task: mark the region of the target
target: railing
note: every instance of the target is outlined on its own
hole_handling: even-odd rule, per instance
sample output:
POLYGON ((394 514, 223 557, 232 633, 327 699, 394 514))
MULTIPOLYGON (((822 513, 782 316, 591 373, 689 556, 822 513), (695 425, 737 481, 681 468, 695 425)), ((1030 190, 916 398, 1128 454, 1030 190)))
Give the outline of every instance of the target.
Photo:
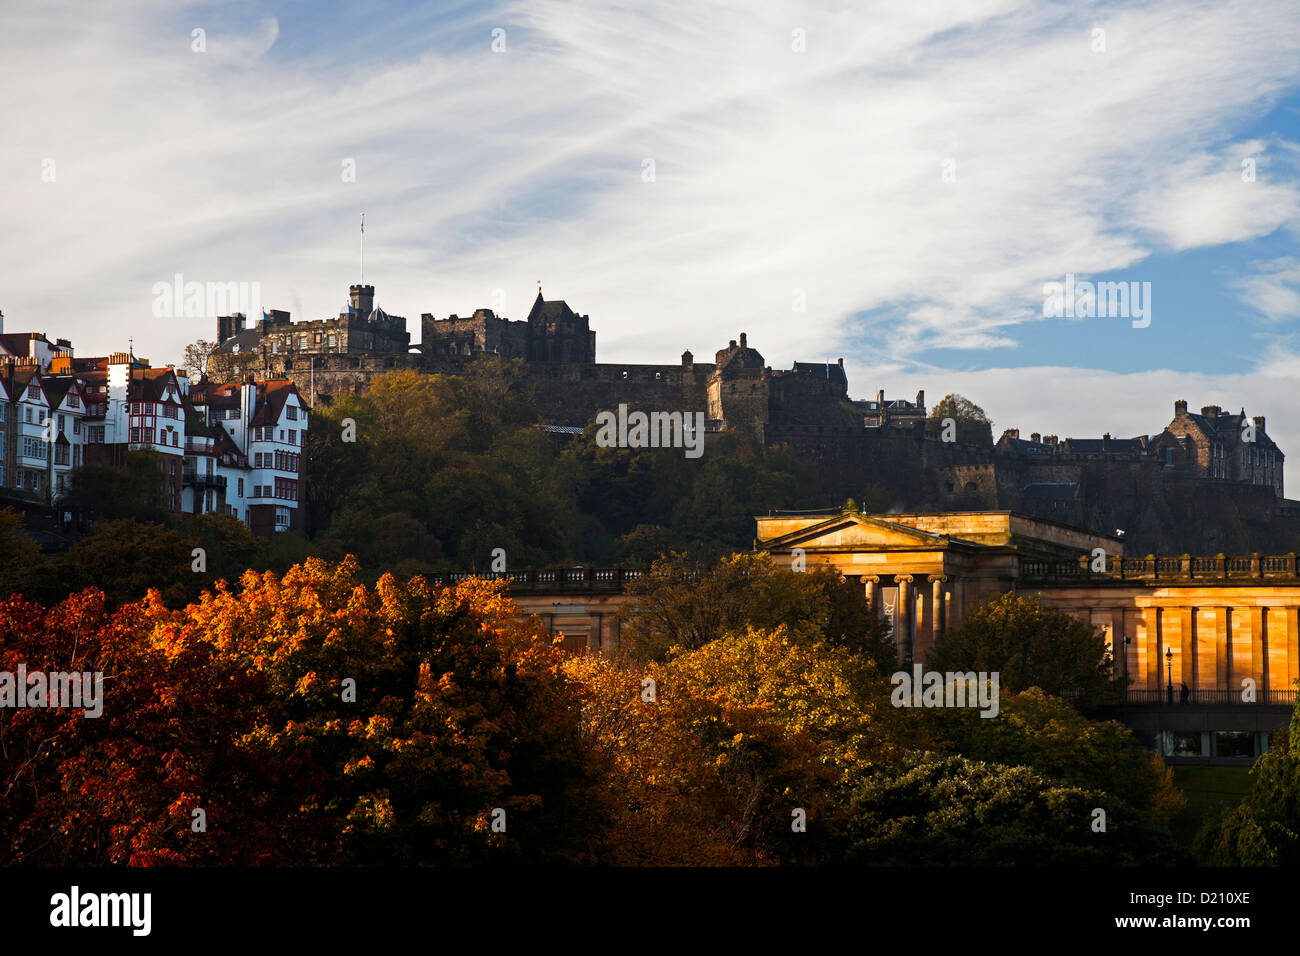
POLYGON ((517 592, 538 591, 590 591, 621 592, 628 583, 641 577, 646 573, 643 569, 629 568, 600 569, 579 567, 569 569, 547 570, 529 570, 514 572, 449 572, 427 576, 430 582, 442 586, 450 586, 475 577, 487 580, 504 580, 509 582, 510 589, 517 592))
MULTIPOLYGON (((1254 700, 1244 700, 1242 688, 1219 688, 1190 690, 1186 702, 1182 700, 1179 687, 1175 686, 1172 693, 1173 706, 1254 706, 1292 706, 1295 702, 1297 692, 1293 689, 1263 689, 1253 691, 1254 700)), ((1125 693, 1125 704, 1170 706, 1170 692, 1167 686, 1157 690, 1130 688, 1125 693)))
POLYGON ((217 488, 223 491, 227 488, 227 476, 200 473, 183 469, 182 476, 183 485, 202 487, 207 486, 217 488))
POLYGON ((1284 581, 1300 583, 1300 570, 1295 553, 1281 555, 1216 556, 1142 557, 1105 557, 1104 570, 1093 570, 1095 559, 1086 555, 1074 561, 1022 561, 1020 583, 1115 583, 1119 582, 1210 583, 1262 581, 1284 581))

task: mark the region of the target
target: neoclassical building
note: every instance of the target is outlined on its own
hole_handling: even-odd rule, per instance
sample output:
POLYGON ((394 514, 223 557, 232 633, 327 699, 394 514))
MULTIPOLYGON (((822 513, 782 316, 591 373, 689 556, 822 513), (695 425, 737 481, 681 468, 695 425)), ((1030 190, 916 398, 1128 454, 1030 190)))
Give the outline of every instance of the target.
MULTIPOLYGON (((1268 747, 1268 734, 1286 727, 1300 674, 1300 565, 1296 556, 1125 557, 1122 539, 1011 511, 868 515, 849 508, 832 512, 758 516, 755 547, 796 571, 828 566, 862 587, 863 599, 892 624, 903 663, 922 663, 936 639, 973 607, 1009 590, 1031 596, 1093 624, 1103 634, 1120 672, 1131 679, 1126 702, 1111 710, 1153 748, 1172 758, 1247 761, 1268 747)), ((624 584, 641 572, 617 569, 509 573, 512 597, 526 613, 536 613, 570 648, 609 652, 618 648, 618 612, 625 602, 624 584)))

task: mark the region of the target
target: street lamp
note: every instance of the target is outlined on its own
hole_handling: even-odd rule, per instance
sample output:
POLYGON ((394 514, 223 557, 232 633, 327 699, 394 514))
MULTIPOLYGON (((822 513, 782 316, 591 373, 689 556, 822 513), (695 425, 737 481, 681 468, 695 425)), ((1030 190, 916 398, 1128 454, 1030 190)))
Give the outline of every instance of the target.
POLYGON ((1168 683, 1167 690, 1168 704, 1172 705, 1174 701, 1172 679, 1172 656, 1173 658, 1172 648, 1167 648, 1165 656, 1167 663, 1168 683))

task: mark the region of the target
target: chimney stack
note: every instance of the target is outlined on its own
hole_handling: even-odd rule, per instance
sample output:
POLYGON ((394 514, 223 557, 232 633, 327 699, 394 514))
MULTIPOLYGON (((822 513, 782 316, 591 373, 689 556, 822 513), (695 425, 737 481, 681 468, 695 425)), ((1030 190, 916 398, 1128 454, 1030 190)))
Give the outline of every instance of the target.
POLYGON ((1201 407, 1201 412, 1202 416, 1212 419, 1217 419, 1221 411, 1221 407, 1216 405, 1209 405, 1201 407))
POLYGON ((1180 400, 1175 400, 1175 416, 1186 415, 1188 404, 1186 400, 1180 400))
POLYGON ((1041 434, 1036 432, 1035 433, 1031 433, 1030 438, 1031 442, 1037 444, 1041 443, 1041 434))
POLYGON ((741 332, 739 337, 740 347, 744 348, 747 347, 747 336, 745 332, 741 332))
POLYGON ((1254 416, 1252 419, 1257 430, 1261 432, 1265 431, 1265 423, 1266 421, 1265 416, 1254 416))

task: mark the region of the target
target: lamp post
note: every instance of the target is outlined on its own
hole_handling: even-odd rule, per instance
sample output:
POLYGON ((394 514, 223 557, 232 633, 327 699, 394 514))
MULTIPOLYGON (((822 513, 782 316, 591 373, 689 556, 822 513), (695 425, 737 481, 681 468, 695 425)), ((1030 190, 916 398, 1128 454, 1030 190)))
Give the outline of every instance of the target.
POLYGON ((1167 692, 1168 704, 1172 705, 1174 701, 1172 679, 1172 656, 1173 658, 1172 648, 1166 648, 1166 655, 1168 679, 1167 692))

